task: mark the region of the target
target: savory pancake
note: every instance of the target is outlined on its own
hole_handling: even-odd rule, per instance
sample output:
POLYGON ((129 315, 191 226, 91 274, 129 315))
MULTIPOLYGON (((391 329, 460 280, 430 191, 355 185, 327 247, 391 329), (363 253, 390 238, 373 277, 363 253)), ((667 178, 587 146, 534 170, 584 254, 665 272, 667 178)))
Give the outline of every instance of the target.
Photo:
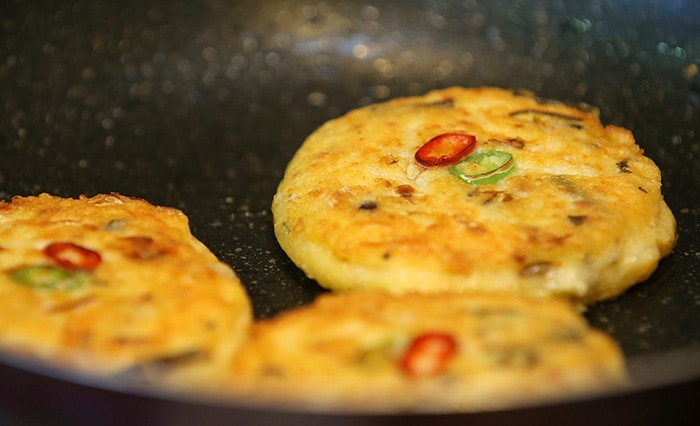
POLYGON ((37 197, 14 197, 10 203, 0 201, 0 349, 88 373, 109 374, 134 372, 209 380, 204 376, 225 364, 247 336, 252 319, 250 302, 243 287, 231 268, 221 262, 190 233, 187 217, 177 209, 154 206, 144 200, 115 194, 71 199, 42 194, 37 197))
POLYGON ((471 411, 499 409, 616 388, 626 384, 626 374, 622 354, 613 339, 591 327, 569 302, 553 299, 534 299, 506 294, 449 293, 392 295, 385 293, 326 293, 312 304, 254 324, 250 339, 235 358, 227 391, 249 402, 314 411, 352 412, 471 411))
POLYGON ((276 237, 288 256, 318 284, 333 290, 378 290, 392 293, 478 290, 515 293, 532 296, 564 296, 585 304, 612 297, 648 277, 675 243, 675 219, 662 197, 660 169, 641 150, 628 130, 613 125, 603 126, 594 112, 536 98, 529 94, 493 88, 448 88, 417 97, 402 98, 358 109, 328 122, 309 136, 290 162, 272 204, 276 237))

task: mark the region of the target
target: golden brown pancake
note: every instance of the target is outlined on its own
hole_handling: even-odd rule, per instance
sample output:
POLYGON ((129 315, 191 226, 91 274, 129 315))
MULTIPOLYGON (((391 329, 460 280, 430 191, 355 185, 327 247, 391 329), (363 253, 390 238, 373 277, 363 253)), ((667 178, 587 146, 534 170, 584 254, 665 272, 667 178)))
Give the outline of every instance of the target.
POLYGON ((190 233, 187 217, 177 209, 154 206, 144 200, 115 194, 73 199, 42 194, 37 197, 14 197, 11 202, 0 202, 0 349, 82 372, 100 374, 156 373, 187 374, 192 379, 204 378, 208 373, 225 364, 247 336, 251 320, 251 306, 243 287, 231 268, 221 262, 190 233))
POLYGON ((614 389, 625 384, 626 377, 623 357, 615 342, 602 332, 592 329, 570 303, 553 299, 533 299, 509 294, 477 293, 406 294, 397 296, 384 293, 351 292, 323 294, 314 304, 286 312, 275 318, 260 321, 253 326, 252 336, 236 357, 227 390, 245 401, 290 409, 342 412, 438 412, 492 410, 614 389))
POLYGON ((328 122, 308 137, 290 162, 272 204, 276 236, 282 248, 297 265, 321 285, 332 290, 375 290, 398 294, 407 292, 490 291, 535 296, 563 296, 584 304, 610 298, 650 276, 663 256, 671 252, 676 236, 674 217, 662 197, 660 170, 643 152, 627 129, 601 123, 595 113, 517 92, 493 88, 469 89, 454 87, 415 97, 401 98, 361 108, 328 122), (427 143, 446 134, 473 135, 475 144, 464 158, 449 158, 450 145, 427 143), (439 161, 441 149, 449 151, 444 157, 458 164, 424 165, 426 151, 439 161))

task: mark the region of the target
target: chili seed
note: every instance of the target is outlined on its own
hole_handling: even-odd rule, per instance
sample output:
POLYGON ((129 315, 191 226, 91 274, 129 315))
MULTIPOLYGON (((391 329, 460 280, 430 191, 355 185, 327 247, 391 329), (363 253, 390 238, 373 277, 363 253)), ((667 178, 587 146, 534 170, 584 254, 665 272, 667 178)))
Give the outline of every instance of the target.
POLYGON ((527 278, 532 277, 537 277, 545 275, 553 266, 551 262, 535 262, 537 263, 532 263, 524 266, 520 271, 520 275, 527 278))

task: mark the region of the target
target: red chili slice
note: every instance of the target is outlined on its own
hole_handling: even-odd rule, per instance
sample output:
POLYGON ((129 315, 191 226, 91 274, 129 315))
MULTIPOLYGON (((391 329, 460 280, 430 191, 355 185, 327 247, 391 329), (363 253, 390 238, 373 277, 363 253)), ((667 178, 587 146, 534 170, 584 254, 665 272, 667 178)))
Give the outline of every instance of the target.
POLYGON ((74 270, 78 269, 83 270, 91 270, 98 266, 101 262, 101 256, 96 252, 70 242, 58 242, 50 244, 44 248, 43 253, 54 261, 60 266, 64 268, 74 270))
POLYGON ((415 377, 422 377, 437 374, 443 371, 449 360, 457 353, 457 343, 453 336, 445 333, 440 333, 433 332, 420 335, 413 340, 404 354, 400 364, 401 368, 407 375, 415 377))
POLYGON ((476 139, 473 135, 457 133, 445 133, 432 138, 416 151, 415 158, 417 162, 426 167, 432 167, 450 165, 455 163, 463 158, 471 152, 476 147, 476 139))

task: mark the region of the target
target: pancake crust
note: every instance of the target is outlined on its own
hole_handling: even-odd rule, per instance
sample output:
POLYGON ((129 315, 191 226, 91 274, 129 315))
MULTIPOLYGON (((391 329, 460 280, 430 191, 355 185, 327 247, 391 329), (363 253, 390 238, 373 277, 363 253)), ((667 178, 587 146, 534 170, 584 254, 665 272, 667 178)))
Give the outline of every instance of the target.
POLYGON ((327 293, 312 304, 254 324, 251 338, 234 359, 228 391, 245 399, 270 406, 317 411, 350 412, 440 412, 493 410, 623 387, 627 381, 622 354, 613 340, 602 332, 592 329, 570 303, 553 299, 533 299, 505 294, 456 293, 391 295, 384 293, 327 293), (427 335, 449 335, 455 340, 455 351, 439 369, 417 374, 405 368, 406 353, 410 350, 415 361, 411 341, 427 335))
POLYGON ((632 285, 649 277, 662 257, 671 251, 676 239, 675 219, 662 197, 660 171, 638 146, 629 130, 600 123, 596 114, 522 93, 493 88, 464 89, 455 87, 360 108, 328 122, 311 134, 291 160, 272 203, 276 238, 289 257, 317 283, 332 290, 378 290, 392 293, 458 291, 470 290, 506 292, 531 296, 565 296, 585 305, 617 295, 632 285), (451 174, 448 167, 422 167, 413 156, 429 139, 450 131, 475 135, 477 153, 496 149, 513 155, 515 171, 497 183, 478 185, 465 182, 451 174))
POLYGON ((0 334, 0 349, 90 374, 135 374, 140 381, 145 377, 167 377, 175 380, 210 380, 204 376, 225 364, 247 336, 252 319, 251 308, 246 292, 235 274, 190 233, 187 217, 177 209, 154 206, 144 200, 115 194, 73 199, 42 194, 36 197, 14 197, 11 202, 0 202, 0 334), (47 247, 72 247, 70 243, 99 255, 100 261, 80 253, 81 249, 65 250, 53 257, 46 254, 47 247), (60 265, 61 258, 76 265, 60 265))

